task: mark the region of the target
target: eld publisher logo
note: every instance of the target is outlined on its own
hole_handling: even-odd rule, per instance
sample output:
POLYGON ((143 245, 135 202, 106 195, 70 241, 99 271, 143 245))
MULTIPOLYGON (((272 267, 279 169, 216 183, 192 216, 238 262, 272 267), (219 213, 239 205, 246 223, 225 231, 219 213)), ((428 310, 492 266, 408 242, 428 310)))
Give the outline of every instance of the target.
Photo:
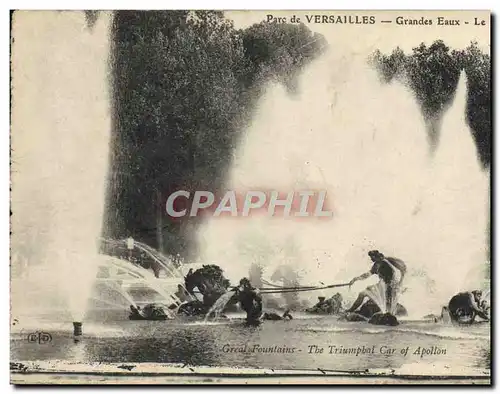
POLYGON ((33 343, 44 344, 52 342, 52 338, 51 334, 44 332, 36 332, 34 333, 30 333, 27 338, 28 342, 33 343))

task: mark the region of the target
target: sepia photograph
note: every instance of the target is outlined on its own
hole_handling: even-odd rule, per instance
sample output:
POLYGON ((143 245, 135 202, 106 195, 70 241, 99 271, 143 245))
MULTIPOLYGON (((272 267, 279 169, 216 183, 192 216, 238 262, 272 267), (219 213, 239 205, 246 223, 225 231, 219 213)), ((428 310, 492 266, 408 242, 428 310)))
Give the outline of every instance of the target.
POLYGON ((206 385, 222 384, 409 385, 492 385, 491 241, 492 148, 490 11, 257 10, 11 10, 10 79, 10 382, 15 385, 91 384, 206 385))

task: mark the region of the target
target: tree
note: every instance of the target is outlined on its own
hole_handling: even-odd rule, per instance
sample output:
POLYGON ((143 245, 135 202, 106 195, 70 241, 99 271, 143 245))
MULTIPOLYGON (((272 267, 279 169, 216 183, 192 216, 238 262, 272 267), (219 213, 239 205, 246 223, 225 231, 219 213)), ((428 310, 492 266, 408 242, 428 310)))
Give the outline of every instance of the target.
POLYGON ((374 67, 378 70, 383 81, 389 83, 395 78, 407 84, 412 90, 419 104, 426 123, 431 149, 435 149, 439 139, 439 131, 443 114, 451 103, 457 88, 460 73, 463 69, 468 77, 466 117, 474 137, 481 163, 485 167, 489 166, 491 158, 491 126, 490 103, 491 88, 490 75, 490 56, 481 52, 476 43, 472 43, 465 50, 451 50, 441 39, 428 46, 423 43, 413 49, 411 54, 405 55, 401 49, 397 48, 389 55, 382 54, 379 50, 375 51, 369 60, 374 67))
POLYGON ((467 102, 466 117, 473 134, 476 144, 481 162, 484 167, 489 167, 491 160, 491 141, 492 137, 491 116, 491 62, 489 54, 485 54, 478 48, 477 43, 471 43, 462 53, 462 64, 467 76, 467 102))
POLYGON ((113 27, 113 74, 114 120, 111 183, 108 195, 106 236, 113 238, 133 237, 171 254, 179 253, 186 258, 195 252, 191 234, 196 229, 201 219, 173 220, 167 216, 164 209, 167 196, 177 189, 218 191, 224 184, 232 153, 238 144, 240 132, 250 117, 261 87, 271 76, 292 87, 294 77, 305 64, 317 55, 322 37, 311 33, 305 26, 272 25, 262 24, 243 30, 236 30, 220 11, 117 11, 115 15, 113 27), (267 53, 266 57, 256 49, 260 44, 267 53))
POLYGON ((230 285, 230 281, 225 277, 222 269, 216 265, 203 265, 202 267, 193 272, 190 272, 185 278, 185 286, 188 292, 192 293, 196 287, 203 296, 203 303, 207 311, 222 295, 226 293, 230 285))
POLYGON ((370 64, 376 68, 379 72, 382 78, 385 83, 390 83, 395 78, 403 78, 406 68, 407 57, 406 56, 400 47, 397 47, 391 54, 387 56, 382 54, 378 48, 369 59, 370 64))
MULTIPOLYGON (((243 59, 242 46, 232 25, 217 12, 204 11, 134 12, 117 12, 115 20, 115 91, 116 127, 114 171, 118 173, 115 195, 119 198, 113 208, 120 211, 123 218, 123 229, 114 229, 115 233, 132 233, 149 243, 160 243, 161 234, 150 229, 165 221, 158 219, 158 205, 164 206, 164 201, 158 195, 178 186, 194 189, 214 182, 225 155, 217 154, 229 149, 232 114, 237 113, 238 83, 233 71, 243 59), (199 173, 198 168, 203 169, 202 177, 199 173)), ((165 222, 168 233, 177 233, 182 230, 180 225, 165 222)), ((182 245, 175 239, 165 242, 169 247, 182 245)))
POLYGON ((242 31, 245 54, 250 62, 250 71, 248 75, 247 83, 263 82, 272 79, 282 83, 287 86, 290 92, 295 91, 296 78, 305 65, 321 53, 327 46, 325 38, 320 34, 311 32, 305 24, 277 24, 262 22, 242 31))

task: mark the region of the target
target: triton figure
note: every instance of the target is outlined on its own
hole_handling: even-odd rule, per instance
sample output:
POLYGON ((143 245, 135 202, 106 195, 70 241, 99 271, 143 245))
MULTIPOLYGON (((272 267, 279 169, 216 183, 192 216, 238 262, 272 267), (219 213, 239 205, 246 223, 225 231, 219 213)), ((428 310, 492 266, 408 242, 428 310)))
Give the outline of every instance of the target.
POLYGON ((488 321, 489 319, 488 313, 489 311, 489 307, 487 303, 483 298, 483 293, 479 290, 475 290, 468 292, 462 292, 457 294, 450 299, 447 309, 451 320, 458 323, 472 324, 477 316, 488 321))
MULTIPOLYGON (((364 291, 360 293, 358 297, 350 308, 345 311, 349 313, 353 312, 356 313, 363 304, 366 298, 372 301, 370 304, 376 307, 373 311, 373 315, 382 313, 385 316, 382 321, 380 316, 373 320, 369 320, 374 324, 380 324, 397 325, 396 314, 406 314, 404 308, 397 303, 397 297, 402 285, 404 277, 406 273, 406 265, 402 260, 392 257, 386 257, 377 250, 371 250, 368 254, 373 263, 370 271, 352 279, 349 283, 351 287, 356 281, 366 279, 373 275, 377 275, 380 280, 376 285, 370 286, 364 291), (375 299, 374 295, 379 295, 381 299, 375 299)), ((371 319, 371 316, 364 316, 367 317, 371 319)))
POLYGON ((239 285, 236 289, 236 296, 242 308, 247 314, 247 323, 254 324, 259 323, 262 313, 262 299, 257 289, 252 286, 248 278, 244 278, 240 280, 239 285))

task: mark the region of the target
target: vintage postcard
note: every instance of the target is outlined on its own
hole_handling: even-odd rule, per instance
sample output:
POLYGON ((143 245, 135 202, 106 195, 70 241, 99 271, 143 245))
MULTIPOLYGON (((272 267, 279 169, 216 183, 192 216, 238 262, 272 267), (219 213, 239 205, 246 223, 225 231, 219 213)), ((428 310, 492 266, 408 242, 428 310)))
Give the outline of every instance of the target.
POLYGON ((491 384, 490 241, 491 86, 490 11, 54 11, 14 11, 11 17, 11 383, 25 384, 491 384))

